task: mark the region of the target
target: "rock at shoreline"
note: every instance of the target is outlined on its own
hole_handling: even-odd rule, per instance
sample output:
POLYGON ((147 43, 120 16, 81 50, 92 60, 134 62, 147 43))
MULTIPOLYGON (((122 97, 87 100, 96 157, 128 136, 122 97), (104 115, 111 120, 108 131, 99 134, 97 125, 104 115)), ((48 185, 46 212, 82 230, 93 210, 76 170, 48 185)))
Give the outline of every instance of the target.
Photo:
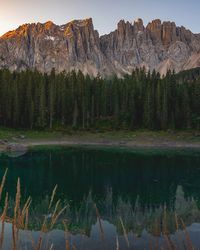
POLYGON ((11 143, 7 145, 6 149, 5 154, 10 157, 18 157, 23 155, 26 154, 27 150, 27 147, 21 144, 15 143, 11 143))

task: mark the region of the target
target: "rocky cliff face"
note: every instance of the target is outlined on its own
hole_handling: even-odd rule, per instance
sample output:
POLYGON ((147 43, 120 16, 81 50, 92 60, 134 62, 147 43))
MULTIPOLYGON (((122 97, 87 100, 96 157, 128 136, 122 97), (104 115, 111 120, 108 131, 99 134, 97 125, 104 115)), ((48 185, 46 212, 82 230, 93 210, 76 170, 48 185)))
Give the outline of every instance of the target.
POLYGON ((161 23, 161 21, 157 19, 148 24, 145 28, 141 19, 138 19, 132 24, 128 22, 119 21, 117 30, 100 38, 101 44, 101 48, 106 57, 110 58, 118 72, 130 72, 133 68, 146 66, 146 69, 159 71, 161 74, 165 74, 168 69, 174 70, 177 72, 184 69, 188 69, 193 67, 200 66, 200 35, 196 35, 182 27, 176 27, 175 22, 165 22, 161 23))
POLYGON ((0 68, 7 68, 20 71, 29 68, 33 69, 36 68, 43 72, 50 72, 53 67, 57 72, 66 71, 71 71, 72 69, 81 70, 86 74, 95 75, 99 73, 105 76, 115 74, 121 76, 125 73, 130 73, 135 67, 144 67, 149 70, 154 69, 164 75, 168 69, 174 70, 177 72, 181 70, 188 69, 200 66, 200 34, 194 34, 183 27, 177 27, 174 22, 162 22, 159 20, 154 20, 145 27, 141 18, 132 23, 121 20, 118 24, 117 29, 109 34, 100 37, 98 33, 93 26, 92 19, 86 19, 84 20, 75 20, 65 25, 58 26, 51 22, 32 24, 26 24, 21 26, 16 30, 7 33, 0 38, 0 68))

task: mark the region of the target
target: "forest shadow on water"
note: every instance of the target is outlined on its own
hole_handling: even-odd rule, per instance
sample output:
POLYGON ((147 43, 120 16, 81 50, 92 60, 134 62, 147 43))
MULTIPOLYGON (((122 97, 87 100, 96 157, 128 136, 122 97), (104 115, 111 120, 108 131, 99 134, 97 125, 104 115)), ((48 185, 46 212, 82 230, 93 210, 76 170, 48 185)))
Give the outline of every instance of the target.
POLYGON ((199 151, 191 150, 157 150, 137 149, 133 150, 116 148, 62 147, 41 147, 31 150, 23 156, 15 158, 4 155, 0 156, 0 174, 2 178, 7 168, 8 169, 1 201, 1 218, 5 219, 1 226, 1 232, 0 242, 2 249, 13 249, 13 236, 16 232, 16 240, 15 249, 154 249, 187 249, 200 246, 200 203, 200 164, 199 151), (6 191, 8 193, 6 214, 3 218, 5 210, 6 191), (13 221, 21 225, 13 229, 13 221), (29 207, 29 196, 31 196, 31 203, 29 207))

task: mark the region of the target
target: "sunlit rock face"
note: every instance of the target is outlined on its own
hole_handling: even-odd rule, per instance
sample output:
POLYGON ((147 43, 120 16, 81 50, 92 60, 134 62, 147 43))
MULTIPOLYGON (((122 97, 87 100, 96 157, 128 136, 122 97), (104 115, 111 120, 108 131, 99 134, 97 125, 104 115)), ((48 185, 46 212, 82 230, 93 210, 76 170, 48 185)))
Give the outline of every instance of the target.
POLYGON ((96 75, 100 71, 102 72, 106 64, 106 58, 100 50, 100 41, 98 32, 94 30, 93 26, 92 19, 87 19, 83 21, 75 20, 65 25, 59 26, 49 22, 43 24, 39 23, 35 24, 27 24, 19 27, 17 30, 7 33, 0 38, 0 68, 7 67, 13 70, 23 70, 27 68, 36 68, 43 72, 50 72, 53 67, 58 73, 64 70, 69 71, 73 69, 81 69, 85 74, 87 73, 96 75))
POLYGON ((130 73, 135 67, 145 67, 148 71, 154 69, 164 75, 168 69, 179 71, 200 66, 200 34, 194 34, 183 27, 177 27, 174 22, 162 22, 158 19, 152 21, 145 27, 141 19, 137 19, 133 23, 122 20, 118 23, 116 30, 107 35, 99 36, 98 32, 94 29, 92 19, 90 18, 83 20, 75 20, 60 26, 49 21, 43 24, 39 23, 35 24, 26 24, 13 31, 7 33, 0 38, 0 68, 6 68, 19 71, 27 69, 38 69, 39 71, 49 73, 54 67, 56 72, 76 70, 82 70, 84 74, 94 75, 95 76, 99 73, 103 76, 107 76, 115 74, 121 76, 125 73, 130 73))

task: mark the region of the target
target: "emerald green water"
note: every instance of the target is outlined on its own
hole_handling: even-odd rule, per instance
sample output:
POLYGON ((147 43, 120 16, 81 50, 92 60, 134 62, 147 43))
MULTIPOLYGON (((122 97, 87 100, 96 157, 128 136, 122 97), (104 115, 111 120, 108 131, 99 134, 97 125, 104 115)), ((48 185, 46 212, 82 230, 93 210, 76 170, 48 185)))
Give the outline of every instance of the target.
MULTIPOLYGON (((200 155, 198 151, 152 150, 134 150, 111 148, 104 148, 54 147, 42 147, 32 150, 20 157, 14 158, 3 155, 0 158, 0 177, 2 177, 6 168, 8 168, 8 175, 5 187, 13 199, 15 198, 17 177, 20 177, 23 198, 30 195, 33 199, 33 207, 38 208, 38 213, 40 213, 41 205, 51 193, 55 185, 58 184, 57 194, 56 198, 60 198, 69 204, 71 210, 80 212, 81 216, 79 223, 81 224, 85 217, 86 203, 95 202, 99 208, 101 216, 109 220, 113 220, 119 216, 125 217, 130 211, 130 207, 134 208, 136 203, 139 202, 140 212, 146 213, 147 209, 155 210, 160 207, 167 206, 171 211, 177 206, 177 200, 184 199, 183 206, 188 206, 188 203, 192 198, 198 208, 200 199, 200 155), (181 194, 181 198, 176 197, 181 194), (127 213, 124 209, 128 209, 127 213)), ((68 216, 75 216, 73 211, 68 216)))

